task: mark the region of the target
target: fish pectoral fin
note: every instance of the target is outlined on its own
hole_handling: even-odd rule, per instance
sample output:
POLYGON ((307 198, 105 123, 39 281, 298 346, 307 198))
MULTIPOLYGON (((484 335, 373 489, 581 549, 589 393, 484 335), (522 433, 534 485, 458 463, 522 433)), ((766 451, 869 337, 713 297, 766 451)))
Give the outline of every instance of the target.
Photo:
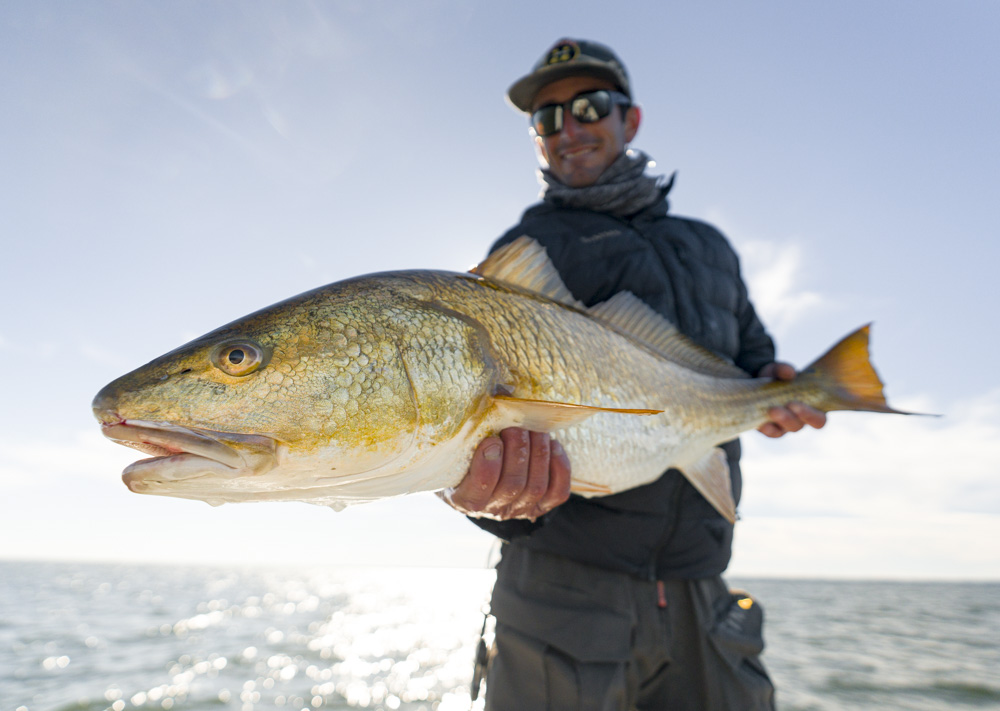
POLYGON ((687 479, 724 518, 731 523, 735 523, 736 519, 735 503, 732 492, 729 465, 725 451, 715 446, 711 451, 695 463, 677 467, 687 479))
POLYGON ((494 402, 503 415, 503 421, 510 426, 522 427, 533 431, 548 432, 568 427, 580 423, 593 415, 601 412, 634 415, 650 415, 659 414, 663 410, 631 408, 611 408, 518 398, 507 395, 494 395, 494 402))
POLYGON ((570 489, 572 493, 587 497, 596 496, 603 496, 612 494, 613 492, 611 488, 607 486, 588 482, 579 481, 574 479, 572 480, 570 489))

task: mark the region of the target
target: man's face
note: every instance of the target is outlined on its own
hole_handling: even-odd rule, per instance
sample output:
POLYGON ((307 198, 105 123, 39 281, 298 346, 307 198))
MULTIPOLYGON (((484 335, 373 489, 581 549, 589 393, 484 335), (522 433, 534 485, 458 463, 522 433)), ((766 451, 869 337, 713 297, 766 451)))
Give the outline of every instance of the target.
MULTIPOLYGON (((563 115, 564 124, 562 130, 552 136, 535 138, 539 150, 553 175, 568 187, 583 187, 592 185, 597 179, 623 152, 627 143, 633 139, 638 129, 640 117, 638 107, 630 107, 624 118, 620 109, 615 106, 608 116, 594 123, 580 123, 567 112, 563 115)), ((603 89, 615 89, 614 85, 604 80, 582 76, 572 76, 554 82, 543 87, 534 98, 532 111, 549 104, 562 104, 582 92, 603 89)))

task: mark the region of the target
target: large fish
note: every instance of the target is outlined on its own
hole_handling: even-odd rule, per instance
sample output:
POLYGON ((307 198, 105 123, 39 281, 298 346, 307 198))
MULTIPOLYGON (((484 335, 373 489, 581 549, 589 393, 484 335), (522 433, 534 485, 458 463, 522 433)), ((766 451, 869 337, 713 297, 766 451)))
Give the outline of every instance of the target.
POLYGON ((743 371, 691 342, 637 298, 624 292, 588 310, 571 296, 539 244, 524 237, 492 255, 471 272, 401 271, 358 277, 313 290, 257 312, 191 342, 110 383, 94 398, 93 409, 106 437, 154 456, 129 465, 122 477, 132 491, 202 500, 214 505, 227 502, 289 500, 341 507, 348 503, 453 486, 461 480, 480 439, 511 425, 557 433, 572 462, 572 491, 585 496, 607 495, 652 481, 674 466, 731 522, 736 517, 726 458, 717 445, 767 421, 767 409, 796 399, 822 410, 891 412, 868 356, 868 326, 848 336, 790 382, 750 378, 743 371))

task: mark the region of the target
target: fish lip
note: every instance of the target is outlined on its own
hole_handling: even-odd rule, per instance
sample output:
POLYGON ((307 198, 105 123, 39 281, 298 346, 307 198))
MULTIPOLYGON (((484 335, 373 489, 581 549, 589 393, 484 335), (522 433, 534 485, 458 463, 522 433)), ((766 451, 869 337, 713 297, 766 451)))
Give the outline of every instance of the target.
POLYGON ((223 440, 228 440, 252 445, 254 449, 274 451, 275 442, 272 438, 261 435, 245 435, 220 432, 200 428, 186 427, 164 422, 137 420, 128 420, 118 417, 102 423, 102 432, 108 439, 151 455, 155 460, 180 455, 192 455, 218 463, 235 470, 252 468, 251 463, 236 449, 223 440))

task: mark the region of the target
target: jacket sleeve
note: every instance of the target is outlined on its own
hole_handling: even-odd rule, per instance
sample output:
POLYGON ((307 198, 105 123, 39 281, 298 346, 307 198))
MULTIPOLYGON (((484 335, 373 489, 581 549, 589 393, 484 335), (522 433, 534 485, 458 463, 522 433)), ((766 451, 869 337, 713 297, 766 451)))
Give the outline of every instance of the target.
POLYGON ((504 541, 508 542, 516 538, 529 535, 543 525, 544 516, 534 521, 523 519, 513 519, 502 521, 493 519, 468 516, 468 518, 473 524, 504 541))
POLYGON ((766 365, 774 361, 775 357, 775 347, 773 341, 760 320, 749 298, 747 288, 738 268, 737 277, 740 291, 737 315, 740 332, 740 351, 735 361, 739 367, 754 376, 766 365))

